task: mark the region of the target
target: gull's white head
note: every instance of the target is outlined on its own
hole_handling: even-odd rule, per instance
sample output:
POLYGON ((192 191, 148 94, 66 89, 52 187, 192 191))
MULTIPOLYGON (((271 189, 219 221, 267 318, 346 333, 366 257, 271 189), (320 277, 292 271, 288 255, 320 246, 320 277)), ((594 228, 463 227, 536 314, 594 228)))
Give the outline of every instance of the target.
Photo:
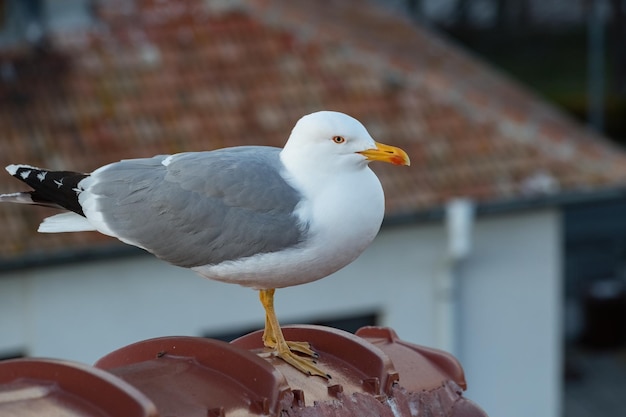
POLYGON ((296 124, 282 152, 283 161, 291 160, 300 164, 313 164, 322 169, 331 169, 339 167, 343 169, 356 168, 364 168, 371 160, 377 160, 392 163, 396 165, 409 165, 410 161, 406 153, 398 148, 376 142, 370 135, 365 127, 356 119, 343 113, 330 111, 320 111, 302 117, 296 124))

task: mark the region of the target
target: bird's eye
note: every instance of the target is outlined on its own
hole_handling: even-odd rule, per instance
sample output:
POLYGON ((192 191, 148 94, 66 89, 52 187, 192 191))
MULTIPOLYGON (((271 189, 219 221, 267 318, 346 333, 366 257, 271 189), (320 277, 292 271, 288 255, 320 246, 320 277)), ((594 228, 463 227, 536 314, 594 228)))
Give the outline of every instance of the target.
POLYGON ((332 139, 334 143, 339 144, 343 143, 345 142, 345 138, 341 136, 334 136, 332 139))

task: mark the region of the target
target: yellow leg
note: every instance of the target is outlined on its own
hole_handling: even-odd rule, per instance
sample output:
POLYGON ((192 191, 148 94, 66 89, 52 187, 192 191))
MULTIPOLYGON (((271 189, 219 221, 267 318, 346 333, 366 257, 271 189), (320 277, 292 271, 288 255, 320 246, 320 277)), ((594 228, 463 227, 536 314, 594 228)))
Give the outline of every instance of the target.
POLYGON ((320 376, 326 378, 331 378, 328 374, 322 371, 316 366, 313 359, 300 356, 293 352, 299 352, 312 357, 319 356, 312 350, 307 342, 288 342, 285 340, 274 310, 274 295, 275 289, 269 289, 267 290, 260 290, 260 300, 265 310, 265 327, 263 335, 263 341, 265 346, 274 350, 276 355, 300 371, 307 374, 320 376))

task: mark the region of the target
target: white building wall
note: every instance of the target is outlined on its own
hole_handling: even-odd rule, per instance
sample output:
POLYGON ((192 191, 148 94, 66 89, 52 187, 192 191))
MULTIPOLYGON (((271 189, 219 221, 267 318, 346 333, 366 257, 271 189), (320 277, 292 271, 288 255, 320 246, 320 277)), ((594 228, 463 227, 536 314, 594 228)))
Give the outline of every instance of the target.
POLYGON ((562 315, 563 303, 561 222, 559 212, 554 209, 540 212, 492 217, 480 221, 474 237, 474 251, 460 271, 461 293, 460 323, 461 329, 459 358, 464 366, 469 386, 467 396, 485 408, 489 415, 510 417, 543 416, 555 417, 561 415, 562 374, 562 315))
MULTIPOLYGON (((29 355, 62 358, 91 363, 111 351, 131 343, 153 337, 175 335, 198 335, 263 325, 263 311, 254 290, 202 279, 190 271, 170 266, 151 257, 143 256, 20 271, 0 275, 0 352, 25 347, 29 355)), ((560 408, 560 336, 561 284, 560 219, 556 209, 537 212, 505 215, 479 219, 474 229, 474 247, 469 259, 458 268, 459 302, 456 354, 463 363, 469 385, 467 396, 477 402, 492 416, 558 416, 560 408)), ((278 290, 276 297, 277 314, 282 322, 304 322, 363 312, 380 311, 383 325, 393 327, 402 339, 423 345, 437 346, 439 331, 436 318, 435 281, 446 267, 446 235, 442 224, 419 224, 384 229, 372 245, 356 262, 328 278, 306 285, 278 290)))

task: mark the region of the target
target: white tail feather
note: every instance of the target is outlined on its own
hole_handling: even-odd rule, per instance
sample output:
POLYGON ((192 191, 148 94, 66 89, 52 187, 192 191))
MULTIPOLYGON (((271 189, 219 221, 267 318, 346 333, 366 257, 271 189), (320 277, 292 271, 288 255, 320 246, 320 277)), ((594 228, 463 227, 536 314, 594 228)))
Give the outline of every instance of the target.
POLYGON ((53 202, 47 202, 39 201, 37 202, 33 201, 32 196, 30 192, 18 192, 16 193, 4 194, 0 194, 0 202, 4 203, 6 202, 11 203, 26 204, 37 205, 55 208, 60 209, 64 208, 53 202))
POLYGON ((96 229, 86 218, 73 212, 67 212, 59 214, 44 219, 37 230, 42 233, 76 232, 87 231, 95 231, 96 229))
POLYGON ((32 199, 30 193, 20 192, 15 193, 5 194, 0 194, 0 202, 6 202, 24 204, 35 204, 32 199))

